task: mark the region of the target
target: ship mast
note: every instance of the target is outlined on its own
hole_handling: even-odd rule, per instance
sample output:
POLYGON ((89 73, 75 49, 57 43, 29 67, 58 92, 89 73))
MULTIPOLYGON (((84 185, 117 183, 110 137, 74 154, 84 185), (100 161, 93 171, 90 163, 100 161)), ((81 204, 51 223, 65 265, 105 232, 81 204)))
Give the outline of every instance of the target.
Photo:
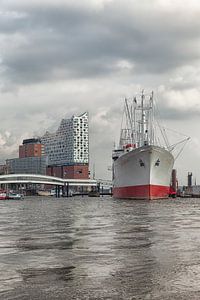
POLYGON ((144 94, 144 90, 142 90, 141 99, 141 141, 140 146, 143 146, 144 140, 144 125, 145 121, 144 106, 144 100, 145 96, 144 94))
POLYGON ((150 95, 146 95, 147 99, 145 102, 145 98, 144 91, 142 91, 141 100, 141 133, 142 137, 141 138, 141 142, 140 146, 149 145, 153 145, 154 143, 154 129, 153 125, 154 121, 153 100, 153 90, 152 93, 150 95))
POLYGON ((188 137, 182 141, 177 143, 173 145, 170 145, 164 127, 160 126, 159 122, 154 120, 155 114, 155 110, 154 95, 153 90, 151 93, 145 94, 143 89, 140 94, 131 99, 125 98, 124 105, 124 111, 122 117, 121 127, 121 131, 118 149, 115 150, 120 152, 120 153, 132 151, 133 149, 150 145, 155 145, 166 148, 168 151, 172 152, 178 144, 184 143, 188 141, 188 137), (156 131, 156 125, 158 126, 159 132, 156 131), (165 145, 162 146, 163 141, 165 145))
POLYGON ((125 120, 122 119, 122 126, 124 123, 124 127, 121 128, 120 142, 119 144, 121 149, 128 144, 130 144, 134 147, 138 148, 146 145, 150 145, 154 144, 153 109, 153 92, 149 95, 148 93, 146 96, 143 89, 139 97, 134 97, 131 102, 129 99, 125 98, 125 103, 124 110, 125 120))
POLYGON ((125 98, 125 102, 126 112, 128 124, 126 125, 128 125, 127 128, 128 128, 127 137, 130 141, 132 144, 133 142, 133 127, 132 112, 132 106, 130 109, 128 103, 127 98, 125 98))
POLYGON ((153 128, 154 118, 153 103, 153 90, 150 97, 150 108, 149 123, 150 123, 149 130, 150 131, 149 140, 150 144, 153 145, 154 143, 154 126, 153 128))

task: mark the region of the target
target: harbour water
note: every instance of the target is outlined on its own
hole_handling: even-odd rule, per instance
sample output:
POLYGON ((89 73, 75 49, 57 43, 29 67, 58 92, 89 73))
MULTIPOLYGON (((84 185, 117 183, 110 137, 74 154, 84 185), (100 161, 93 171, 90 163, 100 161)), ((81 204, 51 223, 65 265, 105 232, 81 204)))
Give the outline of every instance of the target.
POLYGON ((6 200, 0 202, 0 299, 41 299, 117 299, 200 299, 200 199, 172 199, 163 201, 145 201, 115 200, 110 197, 93 198, 83 197, 68 198, 28 197, 23 200, 6 200))

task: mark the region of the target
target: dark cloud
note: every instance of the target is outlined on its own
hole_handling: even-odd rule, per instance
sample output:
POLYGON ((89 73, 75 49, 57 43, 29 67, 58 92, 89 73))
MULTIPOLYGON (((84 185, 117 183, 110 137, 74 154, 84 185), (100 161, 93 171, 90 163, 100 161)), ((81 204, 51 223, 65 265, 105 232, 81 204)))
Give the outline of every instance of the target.
POLYGON ((15 47, 13 46, 9 51, 9 45, 5 45, 5 49, 2 53, 2 63, 5 70, 4 75, 7 80, 19 85, 37 83, 43 81, 62 79, 80 78, 107 77, 120 71, 120 61, 124 60, 130 63, 130 75, 145 73, 165 73, 176 68, 184 63, 195 61, 199 59, 199 51, 193 47, 189 47, 199 38, 200 21, 196 18, 194 22, 186 20, 184 15, 178 14, 178 11, 165 11, 158 7, 156 10, 154 4, 151 10, 147 10, 136 1, 130 7, 130 1, 112 1, 102 9, 93 10, 88 7, 69 5, 64 6, 48 5, 47 0, 42 6, 31 4, 13 5, 12 9, 8 6, 7 16, 1 19, 0 33, 5 34, 20 34, 24 39, 15 47))
POLYGON ((163 105, 160 110, 161 114, 159 117, 159 119, 166 120, 173 120, 180 121, 191 120, 195 120, 197 121, 200 116, 200 110, 195 110, 195 108, 187 109, 183 110, 167 106, 168 105, 163 105))
POLYGON ((1 158, 14 156, 23 138, 43 134, 45 130, 54 131, 63 117, 69 117, 73 114, 79 114, 86 110, 90 112, 90 139, 91 163, 98 160, 102 175, 110 161, 113 142, 118 142, 124 96, 128 97, 142 90, 155 90, 155 95, 160 94, 158 104, 161 116, 168 124, 184 124, 187 130, 193 132, 200 112, 199 102, 200 96, 200 62, 199 45, 200 23, 200 5, 194 0, 188 1, 140 0, 85 0, 81 1, 59 0, 40 0, 0 0, 1 7, 0 16, 0 72, 1 76, 0 93, 1 98, 0 109, 1 124, 0 141, 1 158), (188 121, 190 125, 186 127, 188 121))

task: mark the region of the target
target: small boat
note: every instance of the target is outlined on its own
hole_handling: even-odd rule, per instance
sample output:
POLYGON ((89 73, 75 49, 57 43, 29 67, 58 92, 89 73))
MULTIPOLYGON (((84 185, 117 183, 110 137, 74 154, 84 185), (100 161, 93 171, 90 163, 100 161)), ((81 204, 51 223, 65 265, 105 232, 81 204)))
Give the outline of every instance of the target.
POLYGON ((4 200, 8 199, 7 193, 4 191, 0 191, 0 200, 4 200))
POLYGON ((19 200, 23 199, 23 195, 22 195, 18 193, 10 192, 7 194, 7 198, 5 199, 19 200))
POLYGON ((100 197, 100 192, 95 190, 94 191, 90 191, 88 194, 88 197, 100 197))
POLYGON ((51 196, 51 191, 39 190, 37 192, 38 197, 39 196, 51 196))

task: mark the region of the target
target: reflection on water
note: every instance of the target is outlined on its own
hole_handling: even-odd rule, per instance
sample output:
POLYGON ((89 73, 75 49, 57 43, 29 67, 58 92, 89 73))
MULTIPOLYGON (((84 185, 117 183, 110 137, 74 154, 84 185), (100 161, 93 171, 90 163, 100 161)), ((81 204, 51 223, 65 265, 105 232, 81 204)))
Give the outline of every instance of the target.
POLYGON ((200 299, 200 199, 181 199, 149 202, 145 201, 114 200, 110 198, 83 198, 57 199, 51 198, 31 197, 21 201, 0 201, 0 299, 102 299, 200 299))
POLYGON ((70 266, 66 267, 58 267, 50 268, 48 269, 47 267, 42 269, 36 268, 38 269, 27 269, 19 271, 22 277, 24 282, 37 282, 41 284, 43 280, 43 282, 49 281, 50 277, 52 281, 53 280, 63 280, 65 281, 72 280, 72 271, 74 268, 74 266, 70 266))

